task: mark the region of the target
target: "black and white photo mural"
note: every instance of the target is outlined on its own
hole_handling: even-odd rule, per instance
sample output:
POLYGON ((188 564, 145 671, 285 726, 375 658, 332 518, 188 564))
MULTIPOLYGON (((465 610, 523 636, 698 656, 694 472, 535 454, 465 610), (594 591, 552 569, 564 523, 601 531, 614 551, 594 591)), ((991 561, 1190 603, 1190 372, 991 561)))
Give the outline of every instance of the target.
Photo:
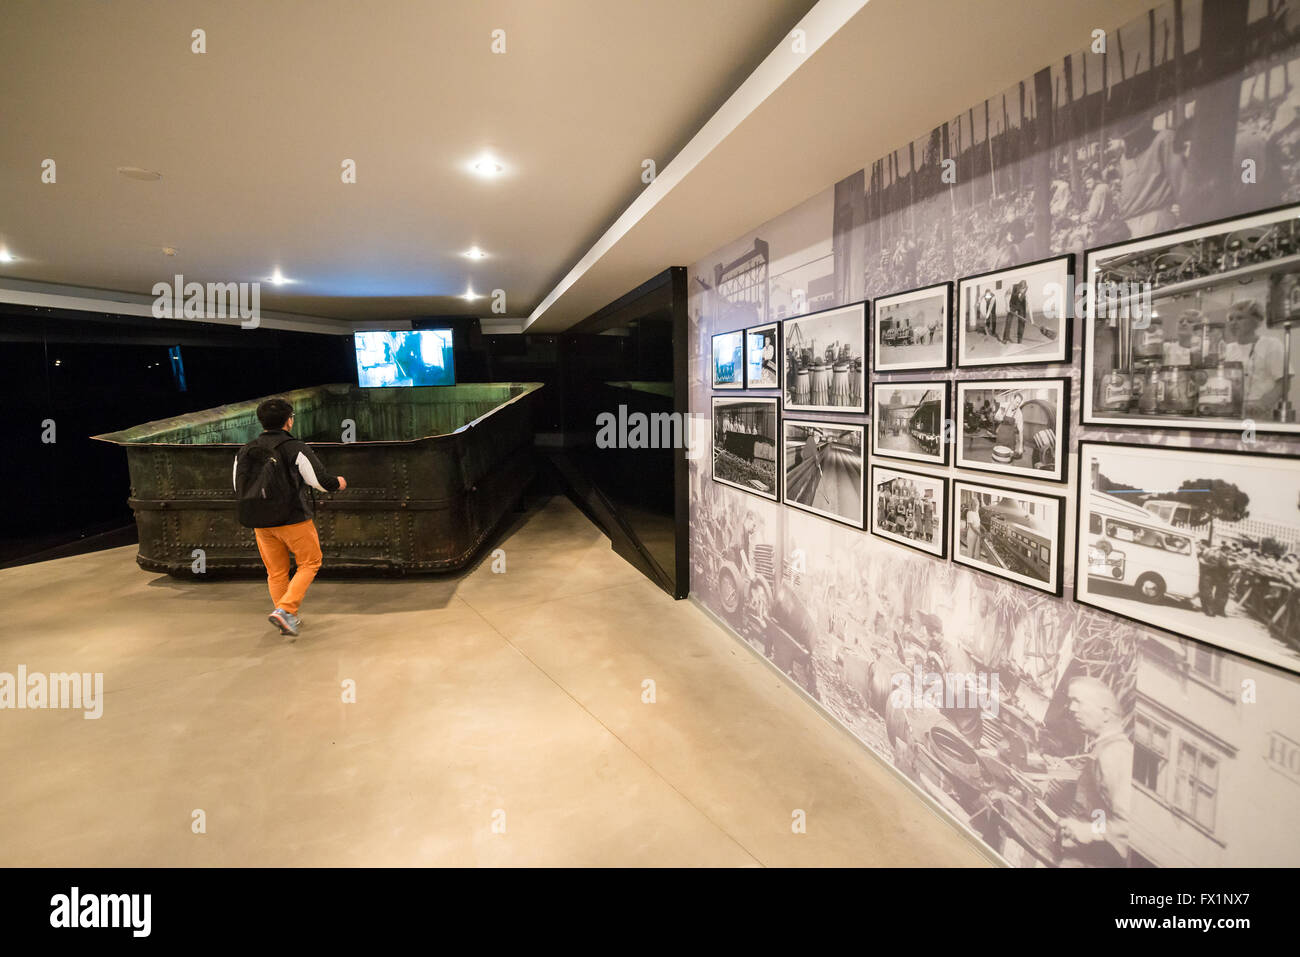
POLYGON ((949 364, 952 284, 944 283, 929 287, 878 298, 874 301, 872 320, 872 370, 877 373, 947 368, 949 364))
POLYGON ((786 351, 785 364, 784 410, 794 412, 825 412, 860 413, 865 410, 865 363, 866 307, 864 302, 785 320, 782 335, 786 351))
POLYGON ((1019 380, 1009 379, 960 380, 957 384, 957 406, 961 414, 956 423, 956 466, 963 468, 1062 482, 1066 480, 1068 405, 1070 380, 1065 378, 1019 380))
POLYGON ((1088 252, 1088 277, 1097 294, 1090 298, 1085 337, 1083 422, 1165 428, 1226 429, 1300 433, 1296 412, 1300 396, 1300 335, 1292 335, 1300 319, 1300 205, 1088 252))
POLYGON ((1073 280, 1073 257, 1067 255, 1032 264, 997 270, 961 280, 958 287, 957 362, 958 367, 1019 365, 1067 362, 1072 345, 1068 304, 1073 280))
POLYGON ((787 505, 859 528, 863 527, 864 449, 862 425, 786 418, 783 423, 784 499, 787 505))
MULTIPOLYGON (((822 431, 857 426, 879 443, 874 395, 916 380, 947 383, 951 419, 964 413, 959 383, 978 381, 970 453, 989 469, 962 468, 960 445, 935 462, 866 456, 866 521, 842 522, 713 481, 711 455, 691 459, 692 595, 990 851, 1016 867, 1300 866, 1300 674, 1296 674, 1299 544, 1300 490, 1288 491, 1300 444, 1291 421, 1300 346, 1291 335, 1289 217, 1266 214, 1300 204, 1300 8, 1259 0, 1180 0, 1108 29, 1106 53, 1080 48, 937 126, 748 233, 689 267, 691 411, 710 414, 713 334, 781 321, 787 417, 822 431), (790 319, 966 279, 978 298, 952 301, 951 364, 912 371, 905 341, 930 343, 929 322, 895 309, 862 351, 890 342, 853 405, 791 411, 791 350, 833 372, 844 338, 822 332, 790 342, 790 319), (872 472, 923 473, 947 482, 945 558, 871 534, 872 472), (1151 282, 1157 330, 1090 321, 1079 284, 1094 274, 1151 282), (1183 575, 1178 586, 1114 578, 1123 552, 1124 573, 1153 528, 1167 548, 1150 560, 1183 575), (1078 265, 1053 305, 1028 265, 1064 261, 1078 265), (1046 380, 1062 381, 1062 429, 1048 431, 1046 380), (1260 491, 1248 455, 1286 473, 1260 491), (986 325, 973 307, 993 292, 986 325), (1020 392, 1020 417, 999 399, 1020 392), (1121 455, 1148 457, 1146 470, 1121 455)), ((895 524, 907 537, 907 509, 895 509, 895 524)), ((956 443, 958 423, 938 434, 956 443)))
POLYGON ((1083 442, 1079 494, 1076 596, 1080 601, 1138 621, 1300 672, 1300 458, 1125 444, 1083 442))
POLYGON ((934 464, 947 465, 948 442, 944 424, 950 422, 948 398, 949 382, 939 381, 902 381, 876 384, 872 389, 872 455, 905 459, 934 464))
POLYGON ((778 401, 774 398, 746 398, 714 396, 712 408, 712 447, 713 477, 715 481, 775 500, 777 495, 778 401))
POLYGON ((780 323, 771 323, 766 325, 745 330, 746 370, 746 385, 748 389, 761 390, 776 389, 781 387, 781 378, 780 323))

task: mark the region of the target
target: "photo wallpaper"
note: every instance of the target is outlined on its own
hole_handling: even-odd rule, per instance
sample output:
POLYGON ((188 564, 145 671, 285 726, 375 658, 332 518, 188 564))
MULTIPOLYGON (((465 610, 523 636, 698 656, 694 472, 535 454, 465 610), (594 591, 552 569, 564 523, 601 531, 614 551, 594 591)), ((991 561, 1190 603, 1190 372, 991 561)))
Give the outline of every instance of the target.
POLYGON ((1157 7, 967 110, 696 263, 689 271, 691 412, 714 420, 713 336, 780 323, 780 384, 730 393, 711 448, 691 452, 691 593, 855 735, 1011 866, 1300 866, 1300 479, 1294 458, 1300 311, 1300 208, 1236 224, 1232 220, 1300 203, 1300 10, 1273 0, 1182 0, 1157 7), (1103 315, 1075 309, 1073 283, 1087 280, 1091 249, 1097 271, 1122 289, 1103 315), (854 330, 845 306, 867 302, 867 330, 854 330), (890 296, 878 331, 870 301, 890 296), (1193 231, 1155 244, 1140 241, 1178 229, 1193 231))

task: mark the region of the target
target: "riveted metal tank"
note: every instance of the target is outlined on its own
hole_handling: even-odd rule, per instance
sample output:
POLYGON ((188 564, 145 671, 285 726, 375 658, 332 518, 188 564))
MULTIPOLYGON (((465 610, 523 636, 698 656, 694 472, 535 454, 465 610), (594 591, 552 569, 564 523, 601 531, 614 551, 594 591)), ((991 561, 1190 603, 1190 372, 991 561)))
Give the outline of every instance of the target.
MULTIPOLYGON (((453 571, 464 566, 517 502, 534 473, 532 403, 541 383, 480 383, 444 387, 369 389, 335 383, 280 394, 295 409, 294 435, 310 443, 330 471, 347 477, 348 489, 334 494, 316 493, 316 517, 324 558, 323 572, 394 574, 453 571)), ((191 578, 199 549, 208 572, 264 574, 252 531, 237 524, 232 483, 232 461, 239 447, 262 432, 254 411, 265 397, 139 425, 93 438, 126 448, 133 508, 139 533, 138 565, 148 570, 191 578)))

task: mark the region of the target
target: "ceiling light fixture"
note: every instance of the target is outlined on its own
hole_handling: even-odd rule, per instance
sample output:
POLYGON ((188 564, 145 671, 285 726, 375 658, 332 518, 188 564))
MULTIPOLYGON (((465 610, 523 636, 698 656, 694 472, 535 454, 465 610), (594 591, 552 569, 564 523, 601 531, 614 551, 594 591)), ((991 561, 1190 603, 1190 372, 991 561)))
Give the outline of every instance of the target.
POLYGON ((9 252, 7 248, 0 247, 0 263, 4 263, 7 264, 15 261, 15 257, 9 252))
POLYGON ((116 168, 118 173, 128 178, 143 181, 156 181, 162 179, 162 174, 157 171, 139 167, 131 166, 120 166, 116 168))
POLYGON ((296 280, 289 279, 283 276, 279 267, 276 267, 272 275, 263 281, 278 286, 288 284, 293 284, 296 280))
POLYGON ((486 258, 488 254, 475 245, 463 254, 467 258, 475 260, 480 260, 486 258))
POLYGON ((479 294, 474 293, 472 287, 467 287, 467 291, 461 296, 467 301, 472 301, 483 297, 479 294))
POLYGON ((481 177, 490 178, 498 175, 503 172, 504 168, 502 164, 492 156, 488 154, 484 154, 470 163, 470 170, 481 177))

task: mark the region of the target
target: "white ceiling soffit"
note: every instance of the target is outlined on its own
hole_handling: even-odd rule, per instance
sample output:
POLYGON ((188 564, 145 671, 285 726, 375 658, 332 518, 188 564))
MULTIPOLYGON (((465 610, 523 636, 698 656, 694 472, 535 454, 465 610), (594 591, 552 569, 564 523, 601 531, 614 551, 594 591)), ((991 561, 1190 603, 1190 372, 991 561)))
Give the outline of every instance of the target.
MULTIPOLYGON (((141 317, 155 317, 156 296, 85 287, 61 285, 5 278, 0 281, 0 302, 27 307, 141 317)), ((283 312, 249 308, 247 319, 241 319, 237 313, 241 301, 234 297, 223 301, 222 318, 215 312, 199 317, 184 316, 184 289, 179 299, 173 294, 167 298, 170 303, 181 302, 169 319, 235 326, 250 329, 259 328, 327 334, 349 334, 352 330, 365 328, 406 329, 411 325, 409 320, 378 320, 343 323, 331 318, 283 312)), ((251 295, 245 295, 243 304, 253 306, 251 295)))
POLYGON ((1114 30, 1150 7, 1153 0, 821 0, 797 25, 806 32, 807 54, 795 54, 791 39, 784 40, 533 311, 525 328, 533 333, 567 328, 668 267, 693 263, 896 148, 926 134, 961 111, 1008 88, 1065 55, 1089 46, 1093 29, 1114 30))
POLYGON ((198 282, 260 282, 264 309, 346 322, 433 316, 491 316, 491 290, 506 291, 505 316, 524 318, 640 191, 643 159, 664 166, 814 3, 809 0, 188 0, 0 0, 0 249, 15 258, 0 265, 0 282, 8 278, 140 295, 177 273, 198 282), (469 164, 487 152, 503 167, 495 178, 472 175, 469 164), (118 173, 119 166, 157 170, 162 179, 145 183, 118 173), (57 183, 41 182, 43 160, 56 160, 57 183), (356 183, 343 183, 343 160, 356 163, 356 183), (193 31, 202 29, 206 52, 194 53, 193 31), (290 285, 265 283, 278 267, 290 285), (478 261, 464 255, 475 246, 488 254, 478 261), (505 53, 492 49, 499 29, 505 53))

